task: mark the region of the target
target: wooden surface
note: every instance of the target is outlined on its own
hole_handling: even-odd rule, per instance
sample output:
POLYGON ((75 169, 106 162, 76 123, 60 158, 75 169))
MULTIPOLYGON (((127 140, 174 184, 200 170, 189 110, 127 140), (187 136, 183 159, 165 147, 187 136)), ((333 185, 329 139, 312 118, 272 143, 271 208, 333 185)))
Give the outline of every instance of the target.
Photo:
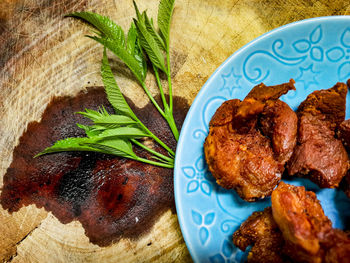
MULTIPOLYGON (((55 0, 0 0, 0 171, 0 190, 2 183, 2 178, 12 160, 12 152, 19 138, 29 122, 40 119, 42 113, 52 97, 65 94, 73 95, 88 86, 101 85, 99 71, 102 47, 82 36, 90 31, 87 26, 71 19, 63 19, 62 15, 72 11, 90 10, 109 16, 124 28, 128 28, 134 13, 131 0, 55 0)), ((256 0, 225 0, 219 1, 205 0, 176 0, 171 32, 171 55, 174 79, 174 94, 184 97, 191 103, 204 82, 225 59, 243 45, 269 30, 291 22, 311 17, 350 14, 350 5, 343 1, 311 0, 307 1, 281 0, 260 1, 256 0)), ((149 233, 136 240, 124 239, 108 247, 100 247, 89 242, 79 222, 73 222, 65 225, 60 223, 53 215, 32 205, 12 214, 0 208, 0 261, 27 262, 187 262, 191 259, 182 238, 176 215, 169 210, 160 217, 149 233)), ((117 79, 124 93, 141 107, 148 101, 139 87, 127 74, 118 74, 117 79)), ((144 1, 138 0, 141 11, 147 8, 151 16, 156 17, 157 1, 144 1)), ((158 93, 151 75, 147 81, 153 93, 158 93)), ((116 62, 115 72, 121 69, 116 62)))

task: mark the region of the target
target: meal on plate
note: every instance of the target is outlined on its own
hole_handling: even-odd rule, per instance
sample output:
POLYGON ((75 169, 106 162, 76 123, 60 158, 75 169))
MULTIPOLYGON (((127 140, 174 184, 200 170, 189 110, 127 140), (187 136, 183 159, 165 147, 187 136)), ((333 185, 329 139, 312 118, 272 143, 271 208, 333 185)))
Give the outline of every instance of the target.
POLYGON ((297 129, 297 117, 293 110, 285 103, 279 100, 280 96, 295 88, 291 79, 289 83, 268 87, 263 84, 256 85, 243 101, 236 99, 227 101, 217 110, 210 123, 210 129, 204 145, 205 156, 210 171, 217 180, 218 184, 229 189, 234 188, 241 198, 247 201, 254 201, 259 198, 263 198, 270 195, 273 189, 281 179, 285 164, 291 156, 296 143, 297 129))
POLYGON ((280 96, 295 88, 291 79, 289 83, 268 87, 263 84, 256 85, 243 101, 235 99, 224 102, 218 109, 211 120, 209 132, 204 144, 205 157, 210 171, 215 178, 218 184, 227 189, 234 189, 243 200, 252 201, 271 195, 273 189, 279 182, 284 172, 290 175, 302 176, 310 179, 321 187, 326 188, 337 188, 344 177, 341 187, 349 195, 349 187, 350 175, 346 176, 349 166, 349 158, 345 147, 349 148, 349 138, 350 125, 349 120, 345 121, 345 108, 347 89, 347 85, 343 83, 338 83, 332 88, 313 92, 300 105, 296 113, 285 103, 279 100, 280 96))
POLYGON ((306 191, 304 187, 291 185, 281 182, 277 188, 272 193, 272 207, 267 208, 261 212, 254 212, 240 227, 233 235, 233 241, 236 246, 245 251, 248 246, 252 246, 247 260, 249 262, 350 262, 350 238, 348 234, 338 229, 332 228, 332 223, 324 213, 315 193, 311 191, 306 191))
POLYGON ((278 98, 294 88, 294 81, 290 79, 289 83, 268 87, 263 84, 256 85, 243 101, 236 99, 224 102, 218 109, 211 120, 209 132, 204 144, 205 155, 208 167, 218 184, 227 189, 234 189, 243 200, 252 201, 271 195, 272 206, 262 211, 253 213, 233 235, 233 243, 244 252, 250 246, 247 262, 350 262, 350 236, 342 230, 332 228, 332 223, 325 214, 314 192, 306 191, 304 187, 293 186, 280 181, 283 173, 290 175, 308 178, 322 188, 341 188, 350 198, 350 175, 348 153, 350 149, 350 120, 345 120, 347 85, 343 83, 338 83, 330 89, 313 91, 300 105, 296 112, 278 98))
POLYGON ((209 134, 204 143, 205 156, 209 169, 219 184, 225 188, 235 189, 241 198, 247 201, 254 201, 259 198, 263 198, 270 195, 273 189, 280 181, 284 168, 284 164, 289 160, 296 142, 297 128, 297 116, 289 106, 277 98, 295 88, 294 81, 290 79, 290 83, 268 87, 263 84, 255 86, 243 101, 237 99, 226 101, 216 112, 210 123, 209 134))

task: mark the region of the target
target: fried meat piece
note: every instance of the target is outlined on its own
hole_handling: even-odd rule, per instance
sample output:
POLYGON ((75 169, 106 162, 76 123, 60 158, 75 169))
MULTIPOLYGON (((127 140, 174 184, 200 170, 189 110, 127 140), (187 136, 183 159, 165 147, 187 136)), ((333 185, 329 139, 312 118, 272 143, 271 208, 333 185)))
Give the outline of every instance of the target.
POLYGON ((305 261, 309 262, 307 258, 311 257, 315 260, 310 262, 321 262, 320 245, 319 240, 324 234, 332 229, 331 221, 325 216, 321 206, 314 192, 306 191, 304 187, 298 187, 286 184, 282 181, 277 188, 273 192, 271 197, 273 216, 283 234, 284 238, 288 244, 288 254, 295 253, 294 257, 300 261, 305 261))
POLYGON ((348 169, 348 155, 344 147, 339 139, 335 138, 335 129, 344 121, 345 115, 345 104, 347 89, 345 83, 337 83, 333 88, 326 90, 322 90, 316 91, 309 95, 305 101, 301 103, 298 109, 299 124, 298 133, 298 141, 293 154, 288 163, 287 168, 289 175, 295 175, 308 177, 321 187, 333 188, 338 186, 341 180, 345 175, 348 169))
POLYGON ((254 201, 259 198, 263 198, 270 195, 273 189, 279 181, 283 172, 285 163, 291 155, 296 142, 297 124, 297 117, 287 104, 278 100, 278 97, 294 88, 292 79, 289 83, 271 87, 261 84, 255 87, 242 102, 236 99, 227 101, 220 106, 211 120, 209 132, 204 145, 205 156, 209 169, 219 185, 228 189, 235 189, 241 198, 247 201, 254 201), (259 120, 261 117, 261 126, 259 120))
POLYGON ((240 227, 233 235, 233 243, 239 248, 244 251, 246 250, 248 246, 252 246, 252 247, 248 255, 247 262, 252 263, 258 262, 263 263, 277 263, 288 262, 288 259, 281 253, 284 246, 284 240, 282 234, 273 218, 271 207, 267 207, 264 211, 258 212, 254 212, 240 227))
POLYGON ((273 217, 282 233, 285 241, 283 252, 296 262, 349 262, 350 257, 350 239, 343 231, 332 228, 332 223, 325 215, 319 201, 318 201, 314 192, 306 191, 304 187, 299 187, 286 184, 281 182, 271 195, 273 217))
POLYGON ((295 90, 294 84, 295 82, 292 78, 289 82, 274 86, 267 86, 262 83, 254 87, 248 94, 239 106, 233 117, 233 125, 236 131, 244 133, 251 128, 254 128, 258 115, 263 112, 267 103, 269 102, 278 101, 279 97, 286 93, 290 90, 295 90))

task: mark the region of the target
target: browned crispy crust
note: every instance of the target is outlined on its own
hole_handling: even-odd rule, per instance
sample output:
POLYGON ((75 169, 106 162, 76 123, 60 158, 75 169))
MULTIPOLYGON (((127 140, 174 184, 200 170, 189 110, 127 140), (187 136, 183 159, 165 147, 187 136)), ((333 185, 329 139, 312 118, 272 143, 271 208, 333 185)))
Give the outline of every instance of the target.
POLYGON ((296 142, 297 124, 297 117, 287 104, 278 100, 279 96, 294 88, 292 79, 289 83, 271 87, 261 84, 255 87, 242 102, 236 99, 227 101, 221 105, 214 115, 210 123, 210 129, 204 145, 205 157, 210 171, 216 179, 218 184, 228 189, 235 189, 241 198, 247 201, 254 201, 259 198, 263 198, 270 195, 273 189, 280 180, 284 165, 291 155, 296 142), (261 117, 261 124, 258 122, 261 117))
POLYGON ((248 255, 247 261, 250 263, 260 262, 261 263, 274 263, 287 262, 287 258, 282 253, 284 245, 284 240, 282 234, 273 218, 271 207, 267 207, 264 211, 258 212, 254 212, 240 227, 233 235, 233 241, 235 245, 242 250, 245 251, 249 245, 252 247, 248 255))
POLYGON ((335 129, 344 121, 345 115, 345 107, 347 88, 344 83, 337 83, 333 88, 326 90, 322 90, 316 91, 309 95, 306 100, 301 103, 298 109, 299 124, 298 133, 298 143, 292 156, 287 165, 288 173, 292 175, 304 176, 309 178, 321 187, 333 188, 338 186, 340 182, 347 172, 349 159, 346 151, 340 140, 335 137, 335 129))
POLYGON ((341 230, 332 228, 332 223, 325 215, 321 206, 314 193, 310 191, 306 191, 304 187, 298 187, 281 182, 277 188, 273 191, 271 199, 273 205, 260 212, 254 212, 240 227, 233 235, 233 241, 236 246, 244 251, 250 246, 252 246, 247 259, 248 262, 288 262, 333 263, 337 262, 342 263, 346 263, 350 262, 350 238, 348 234, 341 230))
POLYGON ((290 257, 296 262, 349 262, 350 256, 350 240, 346 233, 338 229, 333 229, 331 221, 326 217, 320 204, 316 197, 315 193, 310 191, 306 191, 304 187, 298 187, 281 182, 277 188, 273 192, 271 197, 273 217, 282 233, 285 241, 284 253, 290 257))

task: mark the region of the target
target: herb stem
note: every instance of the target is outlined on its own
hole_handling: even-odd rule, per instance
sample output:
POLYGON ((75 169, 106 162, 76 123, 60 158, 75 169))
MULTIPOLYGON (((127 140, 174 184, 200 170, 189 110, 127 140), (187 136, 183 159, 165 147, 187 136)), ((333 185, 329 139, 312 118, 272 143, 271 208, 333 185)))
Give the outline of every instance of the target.
POLYGON ((150 164, 166 168, 172 168, 170 169, 174 168, 174 164, 161 163, 159 162, 154 161, 144 158, 140 157, 136 157, 135 160, 150 164))
POLYGON ((137 119, 139 124, 142 128, 142 129, 148 133, 150 138, 154 139, 157 143, 165 149, 173 156, 175 156, 175 154, 173 150, 168 146, 149 130, 141 121, 137 119))
POLYGON ((168 106, 164 93, 164 92, 159 76, 158 70, 153 64, 152 67, 153 65, 153 70, 154 70, 158 86, 160 91, 161 97, 163 103, 164 109, 165 112, 168 106))
POLYGON ((165 118, 165 114, 164 111, 163 111, 155 100, 146 86, 144 82, 140 82, 142 87, 151 101, 163 117, 165 118))
POLYGON ((179 137, 179 132, 176 125, 172 111, 171 111, 167 109, 166 110, 165 115, 167 116, 165 117, 172 132, 176 141, 178 141, 179 137))
POLYGON ((162 159, 169 163, 173 163, 174 162, 173 158, 168 157, 148 147, 138 141, 134 139, 131 139, 132 142, 145 150, 162 159))
POLYGON ((173 110, 173 105, 172 90, 171 73, 170 65, 170 61, 169 48, 167 48, 166 56, 167 58, 167 74, 168 78, 169 94, 169 105, 170 111, 172 114, 173 110))

